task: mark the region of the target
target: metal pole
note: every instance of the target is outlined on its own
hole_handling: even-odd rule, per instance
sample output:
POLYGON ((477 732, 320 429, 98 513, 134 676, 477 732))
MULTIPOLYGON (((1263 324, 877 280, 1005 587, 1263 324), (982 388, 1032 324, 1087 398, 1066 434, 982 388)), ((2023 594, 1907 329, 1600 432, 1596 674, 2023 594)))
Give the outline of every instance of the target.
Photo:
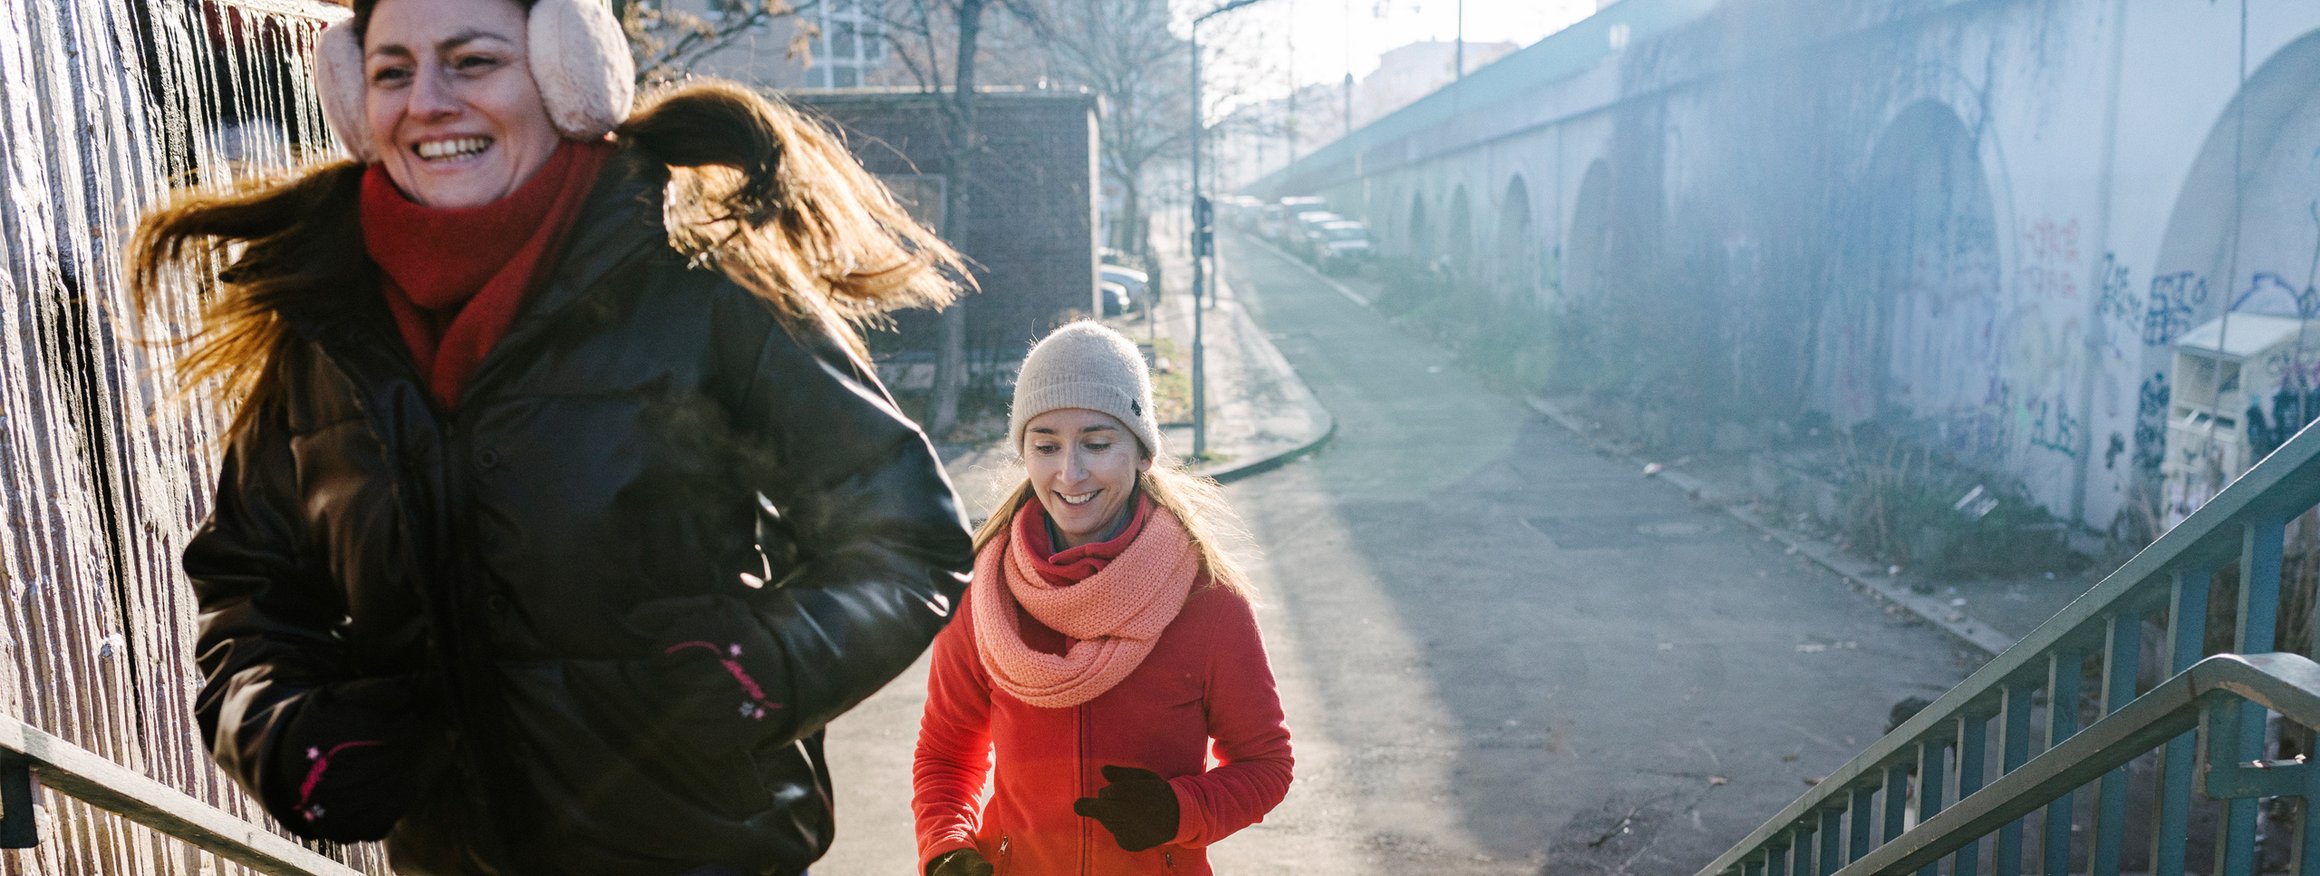
POLYGON ((1191 218, 1190 247, 1192 277, 1191 292, 1194 327, 1192 354, 1193 461, 1205 458, 1206 443, 1203 308, 1204 280, 1201 247, 1201 230, 1198 223, 1198 204, 1201 196, 1200 165, 1203 129, 1203 111, 1201 102, 1200 54, 1196 29, 1204 16, 1194 20, 1190 29, 1191 71, 1191 111, 1192 119, 1190 173, 1191 196, 1187 206, 1191 218))
POLYGON ((1206 443, 1204 319, 1202 297, 1206 288, 1203 255, 1204 233, 1199 221, 1202 190, 1200 171, 1204 137, 1203 108, 1201 101, 1200 55, 1197 33, 1198 26, 1210 17, 1250 5, 1259 0, 1233 0, 1194 18, 1190 25, 1188 41, 1191 52, 1191 127, 1190 200, 1188 204, 1188 217, 1191 221, 1190 238, 1192 280, 1191 284, 1194 330, 1192 354, 1193 460, 1205 459, 1206 443))

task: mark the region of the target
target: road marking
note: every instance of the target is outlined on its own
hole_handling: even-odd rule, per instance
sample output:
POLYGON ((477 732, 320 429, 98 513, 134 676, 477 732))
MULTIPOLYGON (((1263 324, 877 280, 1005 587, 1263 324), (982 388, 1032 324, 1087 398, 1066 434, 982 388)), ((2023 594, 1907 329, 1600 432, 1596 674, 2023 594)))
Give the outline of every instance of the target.
POLYGON ((1236 235, 1234 239, 1252 244, 1265 250, 1299 268, 1349 300, 1364 308, 1373 308, 1371 301, 1354 291, 1287 253, 1260 239, 1236 235))

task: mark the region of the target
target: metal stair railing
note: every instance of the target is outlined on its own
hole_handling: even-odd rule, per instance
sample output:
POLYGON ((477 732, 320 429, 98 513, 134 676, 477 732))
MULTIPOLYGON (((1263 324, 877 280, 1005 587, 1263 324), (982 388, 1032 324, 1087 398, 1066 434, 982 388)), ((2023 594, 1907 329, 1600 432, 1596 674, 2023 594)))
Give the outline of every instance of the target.
POLYGON ((29 848, 39 841, 33 802, 35 787, 45 787, 110 811, 261 873, 283 876, 362 876, 359 871, 43 731, 10 716, 0 715, 0 848, 29 848))
POLYGON ((2150 873, 2177 876, 2186 870, 2194 790, 2222 803, 2210 873, 2254 874, 2259 799, 2267 796, 2306 799, 2291 845, 2294 872, 2320 875, 2320 831, 2312 825, 2320 763, 2263 761, 2267 708, 2307 731, 2320 725, 2320 672, 2300 656, 2271 654, 2282 603, 2280 583, 2287 523, 2320 503, 2320 428, 2307 428, 2022 640, 1845 764, 1707 866, 1699 876, 1823 876, 1864 873, 1940 873, 1945 859, 1954 876, 1979 876, 1986 861, 1999 876, 2024 873, 2033 817, 2043 808, 2030 872, 2072 873, 2073 833, 2086 837, 2081 871, 2118 874, 2130 829, 2128 761, 2158 751, 2156 789, 2148 792, 2150 873), (2239 572, 2230 653, 2257 656, 2202 659, 2212 574, 2229 565, 2239 572), (2158 674, 2173 677, 2137 694, 2145 621, 2162 619, 2158 674), (2081 729, 2079 703, 2086 692, 2098 700, 2101 718, 2081 729), (2089 819, 2076 818, 2077 796, 2091 780, 2095 795, 2089 819), (2099 680, 2094 692, 2080 689, 2091 663, 2099 680), (2208 744, 2195 747, 2194 724, 2208 744))

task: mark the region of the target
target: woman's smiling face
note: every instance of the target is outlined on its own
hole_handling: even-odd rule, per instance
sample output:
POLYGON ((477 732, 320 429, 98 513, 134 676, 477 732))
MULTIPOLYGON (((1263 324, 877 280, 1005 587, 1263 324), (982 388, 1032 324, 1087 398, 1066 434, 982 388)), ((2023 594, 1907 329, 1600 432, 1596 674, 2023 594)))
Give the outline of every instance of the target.
POLYGON ((365 109, 375 149, 392 181, 413 202, 442 209, 489 205, 515 190, 551 158, 561 139, 549 117, 529 67, 526 10, 513 0, 383 0, 373 10, 364 35, 365 109))
POLYGON ((1088 409, 1066 408, 1044 412, 1026 423, 1023 452, 1031 485, 1063 539, 1058 550, 1099 541, 1128 510, 1128 499, 1133 493, 1138 475, 1152 464, 1133 432, 1113 416, 1088 409))

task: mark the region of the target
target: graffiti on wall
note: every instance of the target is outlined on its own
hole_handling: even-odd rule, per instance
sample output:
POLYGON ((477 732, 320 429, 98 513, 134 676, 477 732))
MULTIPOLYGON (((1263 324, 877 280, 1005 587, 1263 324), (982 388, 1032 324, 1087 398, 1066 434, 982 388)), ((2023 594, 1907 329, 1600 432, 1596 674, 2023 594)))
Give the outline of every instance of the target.
POLYGON ((2061 222, 2051 218, 2042 218, 2033 222, 2022 235, 2025 246, 2023 264, 2017 271, 2017 292, 2037 300, 2054 299, 2075 299, 2078 295, 2080 225, 2076 218, 2061 222))
POLYGON ((2309 320, 2320 317, 2320 292, 2308 284, 2300 290, 2276 272, 2256 272, 2251 278, 2250 285, 2235 298, 2230 309, 2236 313, 2251 313, 2309 320))
POLYGON ((2096 272, 2098 291, 2096 317, 2101 327, 2101 338, 2105 351, 2113 360, 2124 362, 2127 358, 2126 339, 2136 335, 2139 305, 2129 270, 2119 259, 2116 253, 2106 252, 2096 272))
POLYGON ((2162 347, 2171 344, 2190 328, 2209 296, 2207 280, 2196 272, 2183 271, 2154 277, 2148 295, 2144 318, 2143 340, 2146 347, 2162 347))
POLYGON ((2079 419, 2071 414, 2064 398, 2057 396, 2050 399, 2043 399, 2027 406, 2025 412, 2031 418, 2030 445, 2075 459, 2079 456, 2079 442, 2083 425, 2079 419))
POLYGON ((2136 472, 2141 477, 2154 480, 2159 477, 2164 454, 2164 444, 2166 417, 2171 400, 2171 388, 2168 374, 2164 371, 2156 371, 2141 383, 2138 394, 2138 404, 2134 430, 2134 464, 2136 472))
POLYGON ((2300 429, 2320 414, 2320 387, 2304 380, 2282 381, 2268 399, 2259 396, 2250 398, 2246 427, 2251 459, 2259 459, 2286 443, 2300 429))
POLYGON ((2308 345, 2320 340, 2299 338, 2296 345, 2272 351, 2262 361, 2262 371, 2279 376, 2268 397, 2259 391, 2251 392, 2245 418, 2246 433, 2252 460, 2261 458, 2285 443, 2305 425, 2320 417, 2320 351, 2308 345))

